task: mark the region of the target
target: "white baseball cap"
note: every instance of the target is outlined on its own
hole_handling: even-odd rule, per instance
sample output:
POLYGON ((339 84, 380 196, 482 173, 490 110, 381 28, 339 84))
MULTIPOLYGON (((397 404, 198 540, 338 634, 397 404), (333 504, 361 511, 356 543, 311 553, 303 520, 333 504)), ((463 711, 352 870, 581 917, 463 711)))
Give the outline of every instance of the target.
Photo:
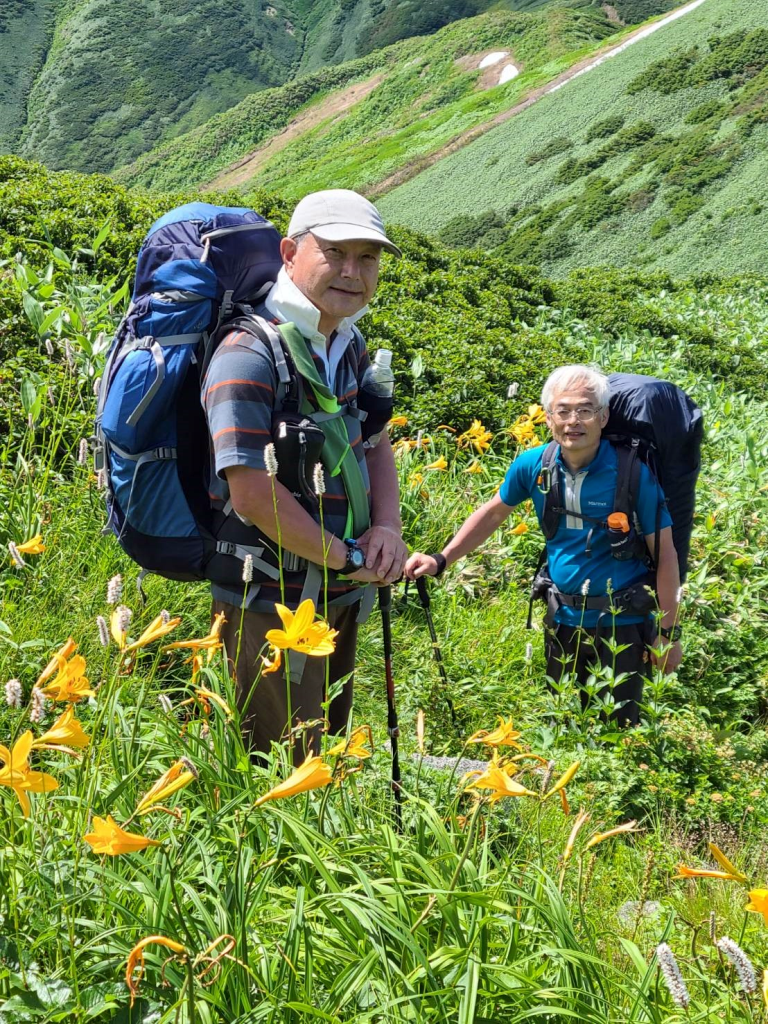
POLYGON ((382 219, 376 207, 367 199, 354 191, 345 189, 332 189, 309 194, 298 203, 291 218, 287 233, 288 237, 294 237, 308 231, 325 241, 340 241, 367 240, 381 244, 383 248, 398 257, 402 255, 401 251, 386 235, 382 219))

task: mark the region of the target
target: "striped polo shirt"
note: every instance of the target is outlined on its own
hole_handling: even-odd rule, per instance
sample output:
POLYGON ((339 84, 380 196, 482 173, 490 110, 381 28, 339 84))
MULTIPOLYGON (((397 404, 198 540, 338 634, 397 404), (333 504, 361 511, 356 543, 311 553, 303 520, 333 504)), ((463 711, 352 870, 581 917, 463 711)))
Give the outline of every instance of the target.
MULTIPOLYGON (((212 358, 203 383, 202 399, 211 438, 209 489, 211 506, 222 512, 230 499, 225 470, 233 466, 245 466, 265 471, 264 449, 272 439, 272 415, 279 384, 270 345, 243 331, 234 330, 223 337, 212 358)), ((325 336, 317 330, 320 314, 283 270, 257 314, 273 322, 293 322, 304 336, 320 379, 330 387, 341 404, 355 401, 369 358, 364 341, 353 325, 367 310, 341 322, 328 347, 325 336)), ((323 521, 326 529, 343 539, 349 511, 341 475, 333 476, 325 472, 326 492, 323 497, 323 521)), ((253 580, 247 596, 247 607, 253 611, 272 611, 275 602, 281 600, 279 582, 253 580)), ((359 419, 345 415, 350 444, 358 460, 369 495, 370 486, 359 419)), ((358 599, 361 589, 335 579, 335 574, 329 570, 328 600, 335 603, 348 603, 358 599)), ((300 601, 306 572, 284 572, 285 603, 294 609, 300 601)), ((242 602, 245 588, 235 590, 213 583, 213 598, 237 605, 242 602)), ((277 546, 254 529, 254 544, 268 543, 275 551, 277 546)), ((310 512, 319 523, 320 513, 310 512)), ((306 389, 309 400, 313 399, 310 389, 306 389)))

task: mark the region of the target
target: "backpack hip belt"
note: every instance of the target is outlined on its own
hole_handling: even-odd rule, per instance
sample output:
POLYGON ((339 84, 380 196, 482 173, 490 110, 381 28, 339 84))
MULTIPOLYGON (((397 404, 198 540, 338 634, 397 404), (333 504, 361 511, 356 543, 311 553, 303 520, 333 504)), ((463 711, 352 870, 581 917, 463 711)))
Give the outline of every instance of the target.
POLYGON ((555 623, 556 612, 562 607, 568 607, 583 611, 599 611, 598 628, 603 615, 614 612, 647 616, 658 606, 651 590, 654 581, 653 576, 649 575, 633 584, 611 594, 586 596, 581 594, 563 593, 545 573, 539 573, 534 582, 530 598, 527 628, 531 627, 533 601, 537 599, 545 600, 547 607, 545 622, 551 628, 555 623))

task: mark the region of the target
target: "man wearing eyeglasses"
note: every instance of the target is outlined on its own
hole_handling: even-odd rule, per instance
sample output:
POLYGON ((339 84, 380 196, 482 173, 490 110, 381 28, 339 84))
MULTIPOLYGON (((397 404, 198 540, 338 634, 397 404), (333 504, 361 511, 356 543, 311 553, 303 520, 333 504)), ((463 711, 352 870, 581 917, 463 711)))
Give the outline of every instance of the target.
MULTIPOLYGON (((620 561, 612 553, 607 521, 613 510, 619 462, 615 447, 601 436, 609 415, 609 384, 605 375, 589 367, 576 365, 555 369, 544 385, 541 399, 557 450, 553 471, 559 474, 564 509, 553 537, 547 541, 546 554, 550 603, 545 644, 548 675, 556 682, 571 672, 583 688, 596 665, 611 667, 615 678, 626 672, 626 677, 613 687, 614 717, 620 723, 637 724, 644 680, 653 662, 668 673, 676 669, 682 658, 676 617, 680 585, 678 561, 672 538, 671 522, 660 487, 645 465, 641 466, 639 492, 636 497, 636 514, 646 546, 656 566, 655 591, 661 613, 660 636, 656 635, 656 621, 643 606, 649 567, 639 556, 620 561), (640 596, 619 613, 617 596, 636 593, 640 596)), ((542 484, 543 445, 523 451, 513 462, 497 495, 469 516, 452 540, 438 554, 413 553, 404 569, 411 580, 426 574, 435 576, 486 541, 522 501, 531 498, 540 521, 545 507, 545 489, 542 484)), ((581 689, 583 707, 588 699, 581 689)))

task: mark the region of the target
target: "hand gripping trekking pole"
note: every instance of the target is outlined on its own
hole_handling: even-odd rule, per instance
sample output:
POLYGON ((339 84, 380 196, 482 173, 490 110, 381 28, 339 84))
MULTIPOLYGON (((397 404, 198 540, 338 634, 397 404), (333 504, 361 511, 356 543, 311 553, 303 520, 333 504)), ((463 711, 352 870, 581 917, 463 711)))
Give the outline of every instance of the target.
POLYGON ((438 643, 430 606, 431 600, 428 590, 425 576, 421 576, 416 579, 416 587, 420 602, 424 610, 430 635, 434 657, 444 685, 445 698, 449 709, 454 729, 459 733, 459 725, 449 689, 449 682, 438 643))
POLYGON ((402 798, 398 743, 399 728, 394 696, 394 685, 392 673, 391 597, 391 586, 380 587, 378 593, 382 622, 387 698, 387 722, 392 754, 392 769, 391 786, 394 799, 395 826, 398 832, 402 832, 402 798))

